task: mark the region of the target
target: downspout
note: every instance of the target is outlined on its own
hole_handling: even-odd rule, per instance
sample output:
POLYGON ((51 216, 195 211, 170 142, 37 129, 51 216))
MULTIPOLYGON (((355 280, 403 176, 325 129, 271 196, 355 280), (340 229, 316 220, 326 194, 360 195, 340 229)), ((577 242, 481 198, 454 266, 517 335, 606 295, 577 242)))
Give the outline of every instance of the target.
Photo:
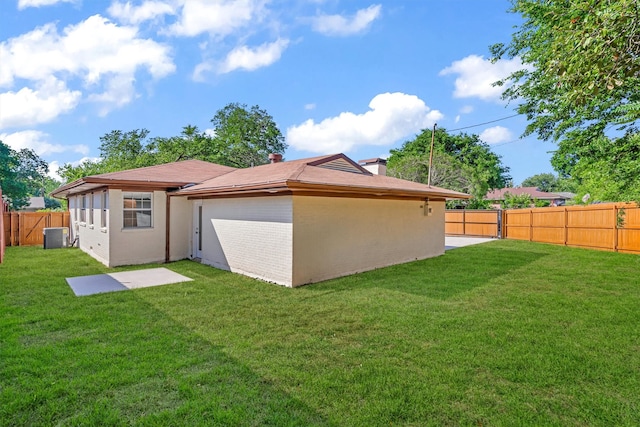
POLYGON ((166 195, 166 215, 165 238, 165 263, 170 263, 170 205, 171 205, 169 192, 167 190, 166 195))

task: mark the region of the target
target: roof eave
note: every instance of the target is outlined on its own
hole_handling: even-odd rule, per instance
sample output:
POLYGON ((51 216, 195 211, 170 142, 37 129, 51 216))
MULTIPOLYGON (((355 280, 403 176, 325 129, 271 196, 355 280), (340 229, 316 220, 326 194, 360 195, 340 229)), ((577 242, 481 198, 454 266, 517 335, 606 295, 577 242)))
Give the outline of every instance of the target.
POLYGON ((366 187, 347 185, 323 184, 292 180, 281 181, 243 186, 232 186, 228 187, 181 190, 172 195, 179 196, 186 196, 190 198, 207 197, 222 197, 226 196, 284 194, 282 193, 295 194, 308 193, 334 195, 338 194, 343 195, 349 194, 362 196, 407 199, 407 198, 423 200, 427 198, 444 200, 467 199, 472 198, 468 194, 449 191, 444 192, 436 190, 428 191, 405 189, 393 189, 377 187, 366 187))

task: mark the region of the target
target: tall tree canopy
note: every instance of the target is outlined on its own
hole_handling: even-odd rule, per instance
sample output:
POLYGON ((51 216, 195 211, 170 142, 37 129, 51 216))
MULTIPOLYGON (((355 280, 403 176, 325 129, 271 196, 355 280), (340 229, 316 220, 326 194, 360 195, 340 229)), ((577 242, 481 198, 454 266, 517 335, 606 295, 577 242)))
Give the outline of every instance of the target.
POLYGON ((637 144, 637 123, 640 118, 640 5, 636 0, 512 0, 511 12, 520 14, 524 21, 517 29, 508 45, 498 44, 491 47, 494 61, 505 57, 520 57, 524 64, 523 69, 497 83, 507 87, 502 96, 508 100, 518 102, 517 111, 526 115, 529 121, 525 134, 537 133, 540 139, 558 141, 558 149, 553 155, 552 164, 561 175, 575 177, 585 189, 588 182, 596 183, 590 175, 599 173, 594 167, 612 159, 627 162, 616 174, 618 178, 628 180, 617 189, 623 192, 609 195, 615 200, 632 197, 640 191, 639 177, 631 174, 640 160, 637 144), (621 147, 631 148, 631 152, 622 153, 621 147), (616 137, 607 134, 616 131, 616 137))
POLYGON ((551 192, 574 192, 577 190, 575 180, 559 177, 551 173, 541 173, 529 177, 522 181, 521 186, 524 187, 537 187, 540 191, 551 192))
POLYGON ((13 150, 7 145, 0 141, 0 187, 2 187, 3 195, 10 199, 10 208, 16 210, 28 205, 30 196, 44 196, 47 180, 48 166, 46 162, 39 158, 33 150, 27 149, 22 149, 18 151, 13 150))
MULTIPOLYGON (((499 156, 492 152, 487 144, 481 141, 477 135, 460 134, 451 136, 444 128, 435 130, 434 155, 432 170, 432 185, 470 193, 477 199, 483 198, 489 189, 504 187, 511 178, 508 173, 510 169, 503 165, 499 156)), ((413 140, 405 142, 400 149, 392 150, 387 164, 389 175, 424 183, 427 183, 429 156, 431 142, 432 130, 426 129, 413 140)))
POLYGON ((212 139, 217 150, 210 160, 218 163, 240 168, 263 164, 268 162, 268 154, 273 153, 283 153, 287 147, 282 134, 271 116, 257 105, 248 110, 245 104, 232 103, 217 112, 211 120, 215 134, 212 139))
POLYGON ((211 120, 214 127, 213 132, 202 132, 196 126, 186 125, 179 136, 157 137, 147 140, 149 133, 148 129, 137 129, 126 132, 118 130, 111 131, 100 138, 100 161, 87 161, 77 166, 66 164, 61 167, 59 173, 68 182, 85 176, 191 159, 198 159, 235 167, 243 168, 267 163, 269 153, 283 153, 287 147, 282 134, 269 114, 257 105, 249 109, 243 104, 231 103, 217 112, 211 120))

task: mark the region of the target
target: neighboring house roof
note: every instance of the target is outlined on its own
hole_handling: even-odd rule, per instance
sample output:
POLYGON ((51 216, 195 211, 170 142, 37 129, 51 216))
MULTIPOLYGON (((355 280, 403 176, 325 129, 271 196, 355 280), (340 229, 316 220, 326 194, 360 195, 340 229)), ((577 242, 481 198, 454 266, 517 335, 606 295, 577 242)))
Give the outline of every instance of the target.
POLYGON ((567 200, 568 200, 572 199, 576 197, 576 194, 571 192, 558 192, 554 193, 563 198, 567 200))
POLYGON ((192 160, 162 165, 86 177, 60 187, 51 194, 57 197, 66 197, 70 194, 85 192, 106 185, 153 189, 179 189, 172 194, 201 198, 212 197, 224 197, 241 195, 296 194, 367 196, 402 198, 466 199, 471 197, 467 194, 390 177, 373 174, 343 154, 335 154, 297 160, 267 164, 250 168, 237 169, 196 160, 192 160))
POLYGON ((380 175, 375 175, 342 154, 324 156, 265 165, 244 169, 239 169, 227 174, 210 179, 200 184, 179 190, 176 194, 203 197, 214 197, 236 195, 285 193, 341 195, 416 198, 424 199, 430 197, 439 199, 470 198, 467 194, 418 183, 380 175))
POLYGON ((566 197, 556 193, 545 192, 541 191, 536 187, 518 187, 514 188, 508 188, 496 189, 487 193, 485 197, 488 200, 504 200, 506 192, 516 196, 524 194, 530 195, 532 199, 546 200, 569 199, 573 197, 566 197))
POLYGON ((46 208, 45 201, 44 197, 30 197, 29 199, 29 203, 28 205, 24 207, 24 209, 35 210, 44 209, 46 208))
POLYGON ((130 187, 159 188, 178 188, 190 184, 200 183, 208 179, 228 173, 237 169, 199 160, 187 160, 176 162, 116 172, 102 174, 85 177, 60 187, 53 192, 52 196, 64 198, 71 194, 84 192, 107 185, 126 185, 130 187))

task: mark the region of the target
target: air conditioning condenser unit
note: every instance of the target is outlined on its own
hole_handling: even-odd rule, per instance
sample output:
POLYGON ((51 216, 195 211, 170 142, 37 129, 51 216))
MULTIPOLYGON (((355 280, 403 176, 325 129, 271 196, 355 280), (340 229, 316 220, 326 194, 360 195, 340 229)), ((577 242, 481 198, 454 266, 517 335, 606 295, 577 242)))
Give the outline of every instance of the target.
POLYGON ((67 247, 69 240, 69 231, 68 227, 52 227, 43 229, 44 237, 44 249, 51 249, 67 247))

